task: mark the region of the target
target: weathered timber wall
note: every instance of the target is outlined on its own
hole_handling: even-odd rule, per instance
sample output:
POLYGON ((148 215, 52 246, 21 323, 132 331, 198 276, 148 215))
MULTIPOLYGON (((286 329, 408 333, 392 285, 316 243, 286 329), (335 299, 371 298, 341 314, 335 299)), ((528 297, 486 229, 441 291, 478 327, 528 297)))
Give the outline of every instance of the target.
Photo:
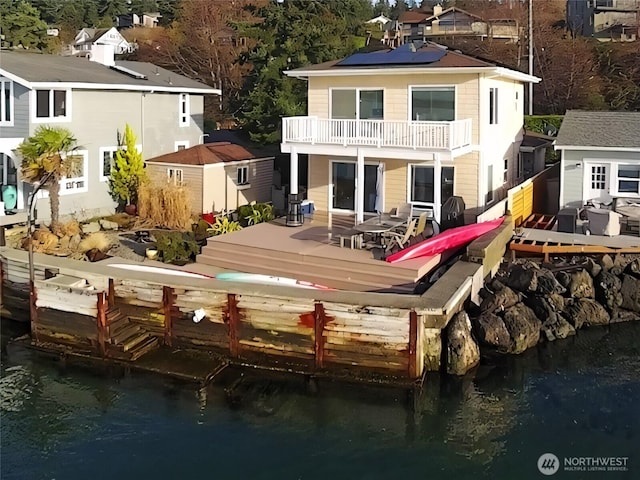
POLYGON ((32 333, 36 334, 36 339, 41 342, 47 342, 58 343, 74 347, 83 350, 95 350, 98 338, 98 331, 95 317, 64 311, 42 307, 37 309, 37 322, 32 323, 32 333))
POLYGON ((113 279, 113 292, 114 294, 113 305, 109 305, 110 308, 119 308, 121 312, 133 322, 138 323, 151 333, 159 337, 164 335, 163 290, 163 286, 134 280, 118 279, 113 279))

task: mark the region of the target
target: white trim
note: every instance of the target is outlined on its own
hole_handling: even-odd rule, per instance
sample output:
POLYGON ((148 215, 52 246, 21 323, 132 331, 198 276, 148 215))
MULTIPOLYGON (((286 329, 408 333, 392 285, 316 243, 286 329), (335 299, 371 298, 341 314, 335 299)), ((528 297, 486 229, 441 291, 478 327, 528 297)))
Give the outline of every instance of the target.
MULTIPOLYGON (((560 166, 560 170, 559 193, 559 209, 561 209, 565 206, 564 199, 564 188, 565 174, 566 176, 565 169, 565 154, 564 150, 561 151, 560 166)), ((584 197, 584 190, 582 195, 584 197)))
POLYGON ((236 186, 240 187, 241 186, 250 186, 249 171, 249 166, 247 165, 238 165, 236 168, 236 186), (247 172, 242 176, 246 177, 244 182, 239 181, 239 177, 241 171, 247 172))
POLYGON ((178 96, 178 109, 179 127, 188 127, 190 124, 190 104, 191 100, 189 94, 185 93, 180 93, 178 96), (183 111, 183 106, 185 107, 184 112, 183 111))
POLYGON ((618 161, 616 162, 612 162, 611 167, 611 179, 612 181, 611 194, 617 197, 623 197, 640 198, 640 178, 630 177, 622 177, 629 181, 634 181, 638 183, 638 193, 626 192, 619 192, 619 184, 620 178, 618 174, 619 170, 621 166, 631 166, 640 168, 640 163, 635 163, 627 161, 618 161))
MULTIPOLYGON (((333 159, 329 159, 328 183, 328 205, 327 203, 328 212, 348 214, 355 214, 358 208, 358 201, 357 201, 359 194, 357 187, 358 177, 357 159, 352 160, 349 158, 335 158, 333 159), (333 202, 334 198, 333 191, 333 180, 332 176, 333 172, 333 163, 347 163, 356 165, 355 171, 354 186, 354 210, 333 208, 333 202)), ((386 166, 383 162, 371 160, 369 161, 365 160, 363 165, 376 166, 381 163, 386 166)), ((385 186, 384 181, 386 174, 386 167, 383 172, 383 188, 385 186)), ((383 190, 383 200, 386 192, 383 190)), ((362 158, 366 157, 364 154, 362 158)))
POLYGON ((104 182, 109 180, 110 175, 104 175, 104 153, 109 152, 111 153, 111 159, 113 162, 115 153, 117 150, 127 148, 124 146, 111 146, 107 147, 100 147, 99 152, 99 178, 100 182, 104 182))
POLYGON ((182 168, 174 168, 170 167, 166 169, 167 179, 167 183, 173 183, 173 185, 183 184, 184 180, 184 173, 182 168), (178 175, 180 178, 179 183, 177 180, 178 175))
POLYGON ((67 88, 61 88, 51 87, 49 88, 38 88, 30 90, 29 95, 30 111, 31 123, 38 124, 47 123, 68 123, 72 121, 72 91, 67 88), (49 117, 37 117, 37 91, 49 91, 49 117), (52 116, 54 112, 54 96, 53 91, 65 91, 65 115, 56 117, 52 116))
POLYGON ((463 155, 472 151, 472 147, 459 149, 452 152, 446 151, 441 152, 434 150, 415 150, 408 148, 397 148, 373 147, 369 148, 353 145, 345 147, 340 145, 316 145, 301 143, 281 143, 281 153, 290 153, 291 149, 295 148, 299 154, 311 154, 341 157, 357 157, 358 151, 362 151, 365 157, 371 157, 389 159, 428 161, 434 160, 436 154, 441 154, 444 160, 452 160, 456 157, 463 155))
MULTIPOLYGON (((433 162, 427 162, 417 163, 413 162, 407 163, 406 184, 406 201, 419 208, 431 208, 434 212, 434 216, 437 209, 438 211, 440 207, 436 208, 436 202, 438 197, 441 197, 441 193, 436 194, 436 190, 441 191, 441 181, 437 186, 435 181, 436 173, 436 164, 440 161, 435 158, 433 162), (414 167, 419 167, 432 168, 434 172, 434 181, 433 188, 434 198, 433 202, 417 201, 413 201, 412 196, 413 177, 412 175, 414 167)), ((440 173, 441 175, 442 162, 440 162, 440 173)), ((454 186, 455 184, 455 171, 454 173, 454 186)))
POLYGON ((83 156, 83 175, 80 177, 75 177, 71 178, 63 177, 60 181, 60 196, 88 192, 88 186, 89 154, 87 150, 75 150, 69 153, 70 156, 83 156), (76 184, 80 182, 84 184, 80 187, 67 187, 67 183, 72 183, 76 184))
POLYGON ((497 86, 489 87, 489 112, 488 125, 499 125, 501 114, 500 116, 499 99, 499 90, 497 86), (493 95, 493 101, 491 100, 493 95))
POLYGON ((609 147, 583 146, 558 146, 554 141, 554 150, 566 150, 571 151, 575 150, 590 151, 610 151, 633 152, 640 152, 640 147, 609 147))
POLYGON ((453 88, 454 92, 454 118, 451 120, 454 121, 458 119, 458 85, 454 84, 435 84, 431 85, 415 84, 409 84, 407 92, 408 97, 407 100, 407 119, 409 122, 413 122, 412 115, 412 90, 415 88, 419 89, 440 88, 453 88))
POLYGON ((383 116, 382 120, 384 120, 384 115, 386 108, 386 91, 385 87, 329 87, 329 100, 328 104, 329 112, 329 119, 333 119, 332 114, 332 98, 334 90, 352 90, 356 92, 356 119, 360 119, 360 91, 382 91, 383 95, 383 116))
POLYGON ((182 141, 175 141, 174 144, 174 151, 179 151, 179 147, 184 147, 184 149, 188 149, 189 147, 189 141, 184 140, 182 141))
POLYGON ((393 68, 395 67, 383 68, 344 68, 338 67, 321 70, 294 70, 282 72, 287 76, 296 78, 319 77, 365 76, 376 76, 406 74, 418 74, 423 75, 436 74, 475 74, 488 73, 523 82, 538 83, 543 79, 513 70, 502 67, 434 67, 427 68, 423 67, 393 68))
POLYGON ((14 126, 15 110, 14 94, 14 90, 13 86, 14 82, 8 78, 0 78, 0 126, 6 127, 10 127, 14 126), (8 85, 9 95, 9 112, 10 120, 3 120, 6 108, 4 91, 5 93, 5 85, 8 85))

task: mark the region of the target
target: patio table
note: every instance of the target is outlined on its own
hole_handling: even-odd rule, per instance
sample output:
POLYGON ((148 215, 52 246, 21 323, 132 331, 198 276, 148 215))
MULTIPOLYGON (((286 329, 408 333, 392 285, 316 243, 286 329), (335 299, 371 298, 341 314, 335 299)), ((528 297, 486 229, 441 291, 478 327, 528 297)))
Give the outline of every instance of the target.
POLYGON ((382 241, 378 242, 384 233, 392 230, 406 224, 406 219, 400 217, 396 217, 387 215, 385 216, 379 216, 373 217, 361 223, 354 226, 354 230, 367 234, 373 235, 376 242, 382 244, 382 241))

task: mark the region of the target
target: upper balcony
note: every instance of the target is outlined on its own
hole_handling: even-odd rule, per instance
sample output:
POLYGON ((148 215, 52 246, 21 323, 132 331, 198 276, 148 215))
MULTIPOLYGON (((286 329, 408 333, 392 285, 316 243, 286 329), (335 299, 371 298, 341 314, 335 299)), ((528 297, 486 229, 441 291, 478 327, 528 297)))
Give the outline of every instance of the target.
POLYGON ((335 145, 347 147, 365 147, 392 148, 452 152, 470 147, 472 140, 472 119, 449 121, 402 121, 339 119, 324 119, 313 116, 283 118, 282 144, 335 145))

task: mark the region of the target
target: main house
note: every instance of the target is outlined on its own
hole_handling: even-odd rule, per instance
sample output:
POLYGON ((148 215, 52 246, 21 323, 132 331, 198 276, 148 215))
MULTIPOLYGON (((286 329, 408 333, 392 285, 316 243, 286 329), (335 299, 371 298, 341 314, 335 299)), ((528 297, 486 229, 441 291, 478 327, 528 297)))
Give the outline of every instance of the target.
POLYGON ((439 220, 443 203, 451 196, 461 196, 466 204, 467 221, 475 221, 474 215, 495 202, 504 190, 518 183, 524 176, 519 150, 523 137, 523 109, 524 85, 528 82, 539 82, 538 78, 453 51, 433 43, 419 43, 368 53, 357 53, 347 58, 284 72, 289 76, 308 80, 308 116, 284 118, 281 151, 291 155, 291 193, 297 194, 298 156, 304 154, 309 155, 307 195, 314 203, 316 210, 339 213, 355 213, 358 221, 362 221, 365 213, 388 210, 409 201, 416 211, 429 210, 439 220))
POLYGON ((640 204, 640 112, 577 111, 573 110, 566 113, 555 142, 555 149, 561 151, 560 200, 560 207, 581 207, 590 201, 608 204, 617 198, 633 199, 640 204))
MULTIPOLYGON (((0 52, 0 177, 3 192, 10 191, 18 209, 25 209, 32 186, 20 179, 20 159, 15 148, 41 125, 53 125, 67 128, 73 133, 79 146, 77 153, 84 159, 77 167, 72 178, 66 178, 61 181, 60 213, 90 216, 113 212, 115 205, 109 194, 108 181, 113 154, 121 144, 125 126, 129 124, 137 136, 137 142, 145 159, 203 143, 204 95, 220 95, 221 91, 148 63, 114 60, 113 47, 103 46, 92 51, 92 59, 6 51, 0 52)), ((39 200, 37 205, 39 218, 49 218, 49 202, 39 200)))

